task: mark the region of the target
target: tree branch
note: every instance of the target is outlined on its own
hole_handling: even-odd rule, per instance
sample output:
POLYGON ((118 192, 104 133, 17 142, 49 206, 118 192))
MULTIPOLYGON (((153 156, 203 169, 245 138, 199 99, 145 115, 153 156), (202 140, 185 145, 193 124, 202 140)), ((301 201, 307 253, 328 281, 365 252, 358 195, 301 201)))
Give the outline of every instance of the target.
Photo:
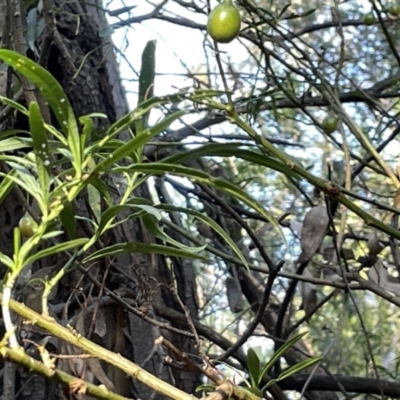
MULTIPOLYGON (((333 375, 333 378, 325 375, 314 375, 308 385, 308 390, 329 391, 340 391, 339 385, 343 386, 345 390, 351 393, 372 394, 380 395, 382 388, 384 396, 400 398, 400 383, 386 380, 380 380, 380 388, 378 385, 376 379, 359 377, 349 377, 341 375, 333 375)), ((278 386, 283 390, 295 390, 300 392, 309 377, 309 374, 300 374, 298 375, 294 375, 278 383, 278 386)))

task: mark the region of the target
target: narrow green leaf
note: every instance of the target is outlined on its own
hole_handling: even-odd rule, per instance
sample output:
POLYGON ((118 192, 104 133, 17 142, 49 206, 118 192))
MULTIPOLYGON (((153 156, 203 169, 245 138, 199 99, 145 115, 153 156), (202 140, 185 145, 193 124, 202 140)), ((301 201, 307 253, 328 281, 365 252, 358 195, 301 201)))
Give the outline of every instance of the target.
POLYGON ((0 183, 0 205, 2 204, 15 185, 15 181, 11 179, 9 179, 9 176, 12 175, 15 177, 16 173, 13 169, 9 174, 2 174, 3 178, 0 183))
POLYGON ((137 164, 127 167, 126 170, 147 173, 157 175, 162 175, 169 173, 195 180, 209 185, 226 192, 244 203, 258 212, 272 224, 278 231, 284 243, 286 243, 286 240, 282 230, 279 224, 275 218, 267 212, 264 209, 261 205, 244 191, 236 185, 230 183, 213 177, 202 171, 183 166, 163 163, 154 163, 148 164, 144 163, 142 164, 137 164))
POLYGON ((306 11, 299 16, 304 17, 305 17, 310 15, 316 11, 316 8, 312 9, 306 11))
POLYGON ((106 118, 108 117, 104 114, 100 113, 93 113, 79 117, 79 121, 83 126, 82 132, 80 136, 81 140, 81 147, 82 149, 86 149, 89 140, 93 131, 94 124, 93 123, 93 118, 106 118))
POLYGON ((30 135, 30 132, 26 130, 20 129, 10 129, 0 132, 0 140, 3 140, 9 137, 14 137, 25 142, 29 141, 29 138, 23 138, 17 137, 19 134, 30 135))
POLYGON ((42 199, 40 188, 37 183, 32 176, 24 174, 19 171, 15 168, 16 173, 21 177, 17 177, 13 174, 9 174, 7 175, 0 172, 0 176, 7 176, 7 178, 15 183, 29 193, 37 202, 43 214, 43 212, 46 206, 42 199))
POLYGON ((270 381, 264 386, 262 390, 264 390, 271 386, 273 384, 274 384, 302 371, 309 368, 322 360, 323 357, 314 357, 305 360, 288 368, 288 369, 282 372, 277 378, 270 381))
POLYGON ((60 236, 64 234, 64 231, 56 230, 45 233, 42 237, 42 240, 45 240, 53 238, 60 236))
POLYGON ((96 222, 100 221, 101 215, 101 196, 98 190, 93 186, 89 184, 87 188, 88 194, 89 203, 93 214, 95 216, 96 222))
POLYGON ((6 255, 4 253, 0 252, 0 263, 4 264, 6 266, 11 269, 13 269, 14 263, 12 259, 6 255))
POLYGON ((293 171, 280 161, 271 157, 245 149, 240 149, 241 144, 208 144, 198 148, 164 158, 162 162, 170 164, 180 164, 188 160, 203 157, 219 156, 220 157, 229 157, 233 156, 246 161, 259 165, 264 166, 283 173, 288 176, 290 176, 295 179, 302 179, 299 175, 293 171))
POLYGON ((260 360, 258 356, 255 351, 251 348, 249 348, 247 354, 247 362, 249 374, 251 382, 251 386, 254 387, 258 388, 259 377, 260 371, 260 360))
POLYGON ((13 230, 13 246, 14 254, 13 256, 15 260, 18 260, 21 246, 21 233, 18 227, 15 227, 13 230))
POLYGON ((202 221, 219 234, 222 238, 237 255, 246 267, 248 270, 248 264, 246 259, 236 244, 225 231, 221 226, 216 223, 213 219, 195 210, 190 209, 186 208, 169 205, 165 205, 157 205, 157 208, 167 211, 172 212, 182 212, 193 216, 198 219, 202 221))
POLYGON ((9 152, 24 148, 30 148, 29 144, 20 139, 13 137, 9 138, 8 138, 0 140, 0 152, 9 152))
POLYGON ((87 243, 89 239, 85 238, 81 238, 57 244, 51 247, 42 250, 37 252, 26 260, 25 259, 24 265, 31 264, 40 259, 44 257, 52 255, 80 247, 87 243))
POLYGON ((151 235, 172 245, 191 253, 197 253, 204 250, 207 246, 207 244, 199 247, 190 247, 185 245, 180 242, 175 240, 168 235, 162 230, 157 221, 152 215, 147 214, 142 216, 142 220, 146 228, 151 235))
POLYGON ((96 239, 102 235, 103 234, 108 223, 120 213, 130 208, 132 208, 136 207, 135 205, 131 204, 125 204, 123 205, 117 205, 110 207, 103 212, 101 216, 98 228, 95 235, 96 239))
POLYGON ((59 123, 61 128, 67 136, 68 144, 73 155, 73 164, 77 172, 81 173, 81 153, 79 133, 76 120, 70 103, 62 87, 54 77, 45 69, 38 64, 32 61, 28 58, 18 53, 4 49, 0 49, 0 58, 23 75, 37 87, 46 99, 53 111, 59 123))
POLYGON ((260 385, 262 379, 265 374, 275 363, 280 357, 282 357, 285 352, 296 343, 304 336, 309 332, 304 332, 295 336, 291 339, 288 341, 274 353, 272 357, 268 362, 262 369, 260 374, 259 379, 258 385, 260 385))
POLYGON ((107 137, 109 138, 126 129, 134 122, 149 112, 152 108, 166 104, 178 103, 184 100, 192 100, 192 101, 215 96, 220 96, 225 94, 225 91, 211 90, 197 90, 193 92, 182 92, 162 97, 152 97, 141 104, 135 109, 114 123, 107 131, 107 137))
POLYGON ((0 101, 9 106, 20 112, 24 115, 28 116, 29 114, 29 113, 26 107, 23 106, 17 102, 13 100, 6 97, 0 96, 0 101))
POLYGON ((31 102, 29 106, 29 121, 35 154, 37 171, 39 182, 42 192, 43 203, 47 204, 49 195, 50 177, 47 169, 50 164, 48 144, 43 120, 39 106, 36 102, 31 102))
POLYGON ((141 133, 143 134, 138 135, 125 144, 118 148, 112 153, 94 169, 94 172, 101 172, 105 170, 119 161, 125 157, 130 156, 133 152, 139 148, 151 139, 166 129, 177 119, 183 116, 186 113, 183 111, 178 111, 167 116, 160 122, 151 128, 150 128, 141 133))
POLYGON ((115 256, 122 253, 132 253, 155 254, 159 254, 165 256, 177 257, 193 259, 198 259, 204 261, 208 261, 208 259, 197 254, 185 251, 181 249, 177 249, 167 246, 157 244, 145 243, 120 243, 122 244, 117 244, 107 247, 96 252, 85 258, 82 263, 90 262, 107 256, 115 256))
POLYGON ((24 157, 8 155, 0 155, 0 160, 7 162, 8 166, 15 165, 16 165, 27 168, 34 169, 36 165, 30 158, 30 153, 29 153, 24 157))
POLYGON ((76 227, 75 214, 73 210, 72 206, 70 202, 66 200, 63 200, 63 204, 64 206, 60 214, 60 217, 62 224, 66 230, 70 239, 75 239, 77 238, 76 227))
POLYGON ((143 210, 148 214, 154 217, 159 221, 162 219, 162 215, 160 211, 155 207, 151 205, 141 204, 139 204, 135 206, 143 210))
MULTIPOLYGON (((139 90, 138 103, 139 105, 145 101, 153 97, 154 89, 155 67, 156 40, 152 40, 147 42, 147 43, 142 54, 142 61, 139 79, 139 90)), ((150 114, 150 109, 143 117, 136 122, 136 134, 141 132, 148 127, 148 121, 150 114)))
POLYGON ((104 183, 102 179, 98 177, 95 177, 90 179, 90 185, 97 189, 97 190, 100 194, 102 199, 105 201, 109 208, 113 205, 110 193, 108 186, 104 183))
POLYGON ((81 146, 82 149, 85 149, 89 139, 93 130, 93 122, 92 118, 85 116, 80 116, 79 121, 83 126, 82 132, 80 136, 81 146))

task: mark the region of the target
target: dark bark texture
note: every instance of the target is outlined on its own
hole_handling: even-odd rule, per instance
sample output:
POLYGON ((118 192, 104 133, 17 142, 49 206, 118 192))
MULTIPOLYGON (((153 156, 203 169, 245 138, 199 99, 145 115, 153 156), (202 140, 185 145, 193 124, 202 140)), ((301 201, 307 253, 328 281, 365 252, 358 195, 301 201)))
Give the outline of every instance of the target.
MULTIPOLYGON (((101 2, 91 5, 82 1, 64 2, 57 0, 54 6, 60 10, 56 13, 57 28, 72 60, 79 72, 76 77, 56 45, 52 44, 48 56, 46 67, 62 85, 71 102, 77 117, 95 112, 104 113, 108 118, 96 120, 96 128, 99 132, 125 114, 128 110, 111 39, 103 34, 107 25, 101 2)), ((121 354, 166 381, 192 394, 199 383, 199 376, 166 363, 166 351, 155 341, 162 335, 187 354, 196 354, 193 341, 168 331, 161 330, 113 303, 102 306, 97 305, 101 292, 99 287, 94 286, 77 269, 67 275, 58 286, 50 301, 54 315, 64 323, 72 321, 76 329, 107 348, 121 354)), ((182 312, 182 308, 169 287, 175 287, 178 295, 189 311, 192 318, 196 319, 195 288, 194 273, 191 264, 180 260, 173 260, 173 268, 161 257, 136 254, 120 256, 97 264, 90 271, 91 275, 111 289, 117 291, 121 288, 128 291, 139 309, 150 318, 161 319, 155 316, 152 306, 171 308, 182 312)), ((105 364, 85 362, 81 365, 67 360, 60 360, 56 366, 90 382, 101 383, 111 386, 114 391, 129 398, 160 399, 163 398, 115 368, 105 364)), ((67 399, 75 397, 68 390, 9 363, 3 363, 3 399, 67 399)), ((24 212, 20 197, 14 189, 0 208, 0 250, 11 255, 12 232, 24 212)), ((152 242, 151 238, 140 223, 124 224, 102 240, 106 242, 152 242)), ((24 276, 20 285, 26 289, 16 291, 15 297, 40 311, 40 288, 25 287, 29 277, 24 276)), ((35 274, 44 269, 50 274, 64 261, 55 257, 33 265, 30 273, 35 274)), ((74 349, 67 344, 51 339, 46 346, 55 353, 73 354, 74 349)), ((45 337, 45 333, 26 328, 23 333, 32 342, 41 343, 45 337)), ((80 215, 88 215, 87 199, 82 196, 74 206, 80 215)), ((142 186, 136 195, 143 197, 149 197, 147 186, 142 186)), ((23 344, 31 354, 36 355, 35 346, 23 344)), ((42 36, 36 43, 40 54, 44 40, 42 36)), ((84 236, 87 227, 82 223, 78 226, 84 236)), ((12 123, 25 123, 17 120, 12 123)))

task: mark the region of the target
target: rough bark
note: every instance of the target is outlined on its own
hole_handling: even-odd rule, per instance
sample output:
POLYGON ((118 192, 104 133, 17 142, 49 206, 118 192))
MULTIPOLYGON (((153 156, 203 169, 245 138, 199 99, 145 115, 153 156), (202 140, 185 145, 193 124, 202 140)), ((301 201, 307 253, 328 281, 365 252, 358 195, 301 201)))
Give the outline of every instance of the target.
MULTIPOLYGON (((77 117, 95 112, 104 113, 108 118, 96 120, 96 127, 99 131, 125 114, 128 108, 119 73, 111 38, 103 35, 107 23, 101 1, 91 5, 78 1, 68 2, 56 1, 55 6, 61 8, 56 15, 58 30, 75 66, 80 67, 79 74, 74 77, 75 71, 70 69, 56 46, 51 46, 46 67, 62 85, 70 100, 77 117), (79 28, 77 24, 79 14, 79 28)), ((138 317, 127 313, 116 305, 110 305, 98 311, 105 325, 105 334, 101 337, 93 332, 92 339, 132 360, 163 379, 188 392, 193 393, 199 378, 192 373, 166 366, 164 349, 154 343, 160 335, 165 336, 179 348, 190 354, 196 354, 193 342, 170 332, 161 331, 138 317)), ((193 300, 194 286, 193 271, 190 264, 175 259, 175 270, 173 275, 163 257, 143 255, 119 255, 110 267, 106 283, 117 288, 125 284, 135 292, 138 304, 149 316, 153 317, 152 303, 181 310, 168 287, 175 284, 180 297, 195 319, 197 310, 193 300), (116 278, 118 269, 131 278, 128 284, 116 278)), ((54 384, 20 369, 14 377, 15 371, 6 368, 7 380, 3 378, 3 391, 8 387, 18 394, 17 399, 58 399, 69 398, 70 394, 54 384)), ((14 190, 0 208, 0 249, 9 255, 12 251, 11 244, 12 232, 23 213, 20 198, 14 190)), ((117 393, 130 397, 159 399, 163 398, 136 382, 114 367, 101 365, 107 377, 112 382, 117 393)), ((151 238, 139 222, 122 225, 104 241, 152 242, 151 238)), ((65 302, 81 278, 81 272, 75 271, 61 281, 55 298, 55 302, 65 302)), ((91 314, 85 314, 75 296, 69 305, 68 312, 80 320, 80 328, 87 334, 91 320, 91 314)), ((95 274, 100 278, 108 267, 107 261, 96 266, 95 274)), ((93 379, 96 383, 96 376, 87 365, 85 379, 93 379)), ((143 197, 149 197, 148 189, 143 185, 136 195, 143 197)), ((73 372, 74 366, 69 362, 60 362, 59 366, 73 372)), ((56 352, 72 350, 64 343, 59 343, 56 352)), ((78 207, 80 211, 87 209, 85 201, 81 197, 78 207)), ((44 267, 43 262, 33 265, 33 272, 44 267)), ((41 333, 36 336, 29 331, 30 339, 40 340, 41 333)), ((41 37, 38 41, 39 53, 43 42, 41 37)), ((83 286, 83 292, 88 293, 88 283, 83 286)), ((85 232, 83 224, 79 229, 85 232)), ((26 348, 34 354, 34 349, 26 348)))

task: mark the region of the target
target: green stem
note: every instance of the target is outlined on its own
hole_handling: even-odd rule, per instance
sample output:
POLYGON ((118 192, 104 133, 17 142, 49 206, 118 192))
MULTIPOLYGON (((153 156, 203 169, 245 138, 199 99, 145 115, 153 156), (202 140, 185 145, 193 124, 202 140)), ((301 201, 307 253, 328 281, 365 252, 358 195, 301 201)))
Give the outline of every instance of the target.
POLYGON ((293 163, 286 155, 276 148, 265 138, 259 136, 248 124, 243 121, 237 113, 236 110, 228 108, 227 111, 230 115, 231 119, 242 129, 249 134, 252 138, 269 152, 283 162, 296 173, 306 179, 310 183, 338 201, 364 220, 370 225, 396 239, 400 239, 400 232, 385 224, 357 206, 354 203, 341 193, 341 188, 328 181, 316 177, 297 164, 293 163))
MULTIPOLYGON (((69 329, 62 326, 53 319, 43 316, 35 312, 24 305, 13 300, 9 300, 9 306, 13 311, 29 321, 35 321, 35 324, 53 334, 59 338, 81 349, 88 354, 107 362, 122 370, 128 375, 134 378, 163 395, 173 399, 186 400, 195 400, 194 397, 154 376, 140 367, 122 356, 104 348, 81 336, 71 328, 69 329)), ((0 300, 3 301, 3 294, 0 294, 0 300)))
POLYGON ((1 302, 3 319, 6 333, 8 337, 9 346, 14 349, 19 347, 18 341, 15 334, 15 331, 11 316, 9 305, 11 300, 13 286, 18 275, 18 273, 14 271, 7 273, 6 280, 3 287, 3 294, 1 298, 1 302))
POLYGON ((15 349, 4 347, 0 347, 0 353, 2 357, 8 359, 25 367, 27 370, 32 371, 43 376, 47 379, 62 383, 70 388, 74 387, 74 384, 78 389, 80 384, 84 389, 86 394, 94 396, 101 399, 116 400, 130 400, 125 397, 112 392, 105 388, 84 381, 57 369, 51 369, 40 362, 27 355, 22 348, 15 349))

